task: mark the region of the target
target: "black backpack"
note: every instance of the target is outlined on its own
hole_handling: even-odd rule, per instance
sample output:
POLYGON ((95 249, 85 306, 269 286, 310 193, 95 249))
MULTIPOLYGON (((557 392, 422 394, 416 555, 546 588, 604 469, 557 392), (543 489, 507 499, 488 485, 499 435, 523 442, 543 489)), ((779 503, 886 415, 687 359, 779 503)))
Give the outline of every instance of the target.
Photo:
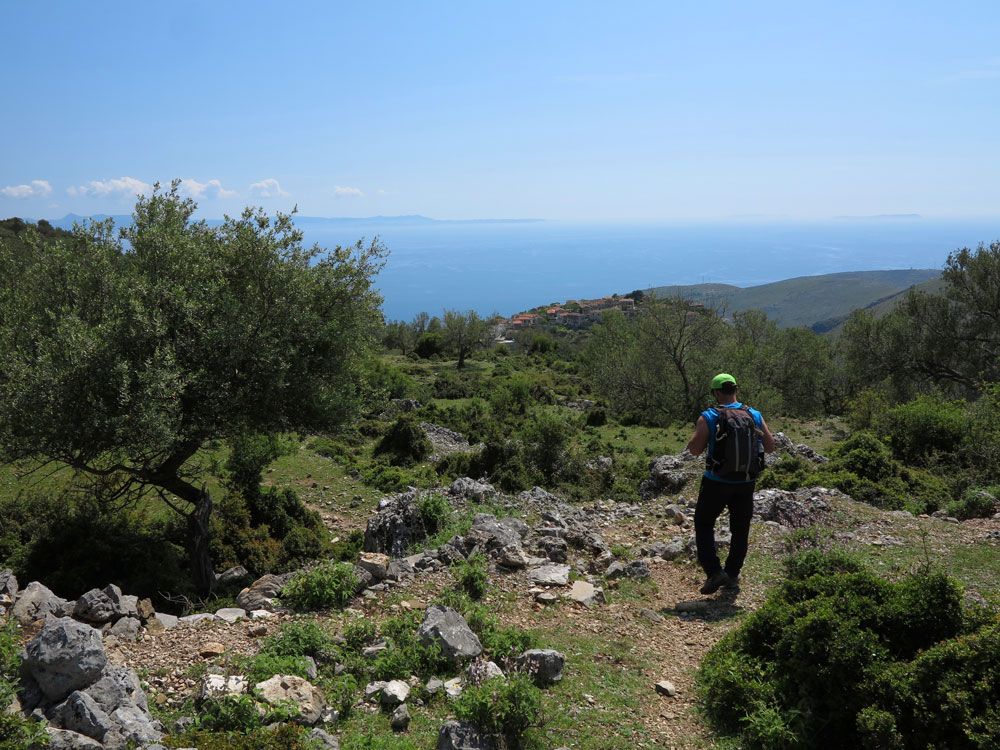
POLYGON ((714 446, 707 459, 708 469, 720 478, 731 481, 752 481, 760 474, 764 467, 761 434, 748 407, 730 408, 716 406, 712 408, 718 413, 714 446))

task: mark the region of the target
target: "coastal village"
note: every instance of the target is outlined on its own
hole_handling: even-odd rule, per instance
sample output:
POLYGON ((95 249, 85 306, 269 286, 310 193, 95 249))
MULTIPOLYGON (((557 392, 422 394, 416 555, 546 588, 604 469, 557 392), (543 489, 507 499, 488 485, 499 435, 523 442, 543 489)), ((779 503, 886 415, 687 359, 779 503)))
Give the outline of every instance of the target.
POLYGON ((612 296, 595 299, 569 300, 562 304, 536 308, 530 311, 519 313, 511 317, 507 322, 509 329, 518 330, 545 324, 554 324, 576 329, 585 327, 600 321, 605 312, 612 310, 620 310, 627 315, 636 312, 636 300, 631 296, 612 296))

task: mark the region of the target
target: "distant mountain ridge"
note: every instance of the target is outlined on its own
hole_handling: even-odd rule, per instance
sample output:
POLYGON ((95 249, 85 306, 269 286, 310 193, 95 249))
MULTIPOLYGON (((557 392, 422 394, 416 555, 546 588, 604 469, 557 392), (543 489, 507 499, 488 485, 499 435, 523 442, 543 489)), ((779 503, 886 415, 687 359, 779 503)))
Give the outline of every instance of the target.
POLYGON ((910 269, 846 272, 793 278, 761 285, 746 287, 718 283, 656 287, 646 291, 655 296, 679 296, 692 301, 723 309, 727 315, 753 309, 761 310, 783 327, 808 327, 820 333, 836 330, 854 310, 869 308, 881 313, 890 309, 909 288, 918 287, 932 290, 939 286, 941 270, 936 269, 910 269))
MULTIPOLYGON (((467 219, 437 219, 419 215, 414 215, 355 217, 327 217, 294 215, 294 221, 297 226, 314 228, 325 225, 365 225, 406 226, 448 224, 513 224, 542 223, 545 219, 531 218, 467 219)), ((84 216, 70 213, 61 218, 49 220, 53 227, 71 229, 74 224, 92 220, 99 221, 111 218, 118 225, 129 225, 132 220, 131 215, 115 215, 99 214, 84 216)), ((205 219, 209 225, 216 226, 222 224, 222 218, 205 219)))

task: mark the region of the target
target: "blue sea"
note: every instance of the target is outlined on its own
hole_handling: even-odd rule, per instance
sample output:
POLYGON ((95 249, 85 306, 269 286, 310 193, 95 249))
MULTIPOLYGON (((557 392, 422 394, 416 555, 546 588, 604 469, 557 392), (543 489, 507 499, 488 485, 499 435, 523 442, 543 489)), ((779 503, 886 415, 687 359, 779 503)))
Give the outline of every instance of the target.
POLYGON ((942 268, 950 251, 1000 239, 1000 220, 870 219, 799 223, 644 224, 543 222, 497 223, 362 221, 303 224, 306 240, 328 247, 378 235, 391 253, 376 282, 384 297, 384 311, 387 319, 409 319, 420 310, 439 315, 446 308, 507 315, 542 304, 668 285, 717 282, 749 286, 800 276, 859 270, 942 268))

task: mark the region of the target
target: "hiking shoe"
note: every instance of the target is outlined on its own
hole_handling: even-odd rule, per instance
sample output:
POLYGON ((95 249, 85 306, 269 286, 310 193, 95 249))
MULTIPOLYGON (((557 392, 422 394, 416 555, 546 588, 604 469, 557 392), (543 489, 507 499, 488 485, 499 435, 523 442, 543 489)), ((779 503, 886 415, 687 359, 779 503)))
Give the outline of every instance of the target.
POLYGON ((739 576, 731 576, 726 573, 727 580, 722 585, 729 593, 740 593, 740 587, 739 576))
POLYGON ((700 593, 706 595, 714 593, 720 588, 727 585, 730 580, 728 574, 721 570, 708 577, 703 585, 700 589, 700 593))

